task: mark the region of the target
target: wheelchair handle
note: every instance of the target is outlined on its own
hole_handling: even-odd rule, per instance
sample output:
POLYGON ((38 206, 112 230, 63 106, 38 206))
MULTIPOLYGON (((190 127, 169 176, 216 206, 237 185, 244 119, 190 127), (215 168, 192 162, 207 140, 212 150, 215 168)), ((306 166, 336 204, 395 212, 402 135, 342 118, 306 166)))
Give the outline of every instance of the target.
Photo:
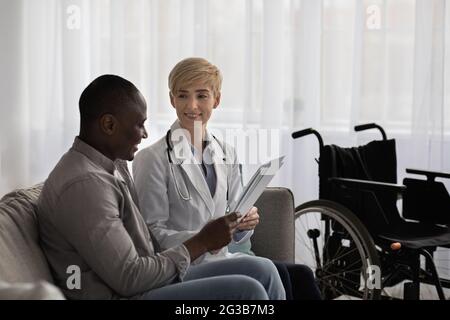
POLYGON ((322 149, 324 145, 323 140, 321 136, 317 131, 312 128, 307 128, 309 129, 304 129, 299 131, 293 132, 291 136, 292 136, 293 139, 296 139, 310 134, 314 134, 317 138, 319 142, 320 148, 321 149, 322 149))
POLYGON ((385 132, 383 128, 377 124, 375 123, 367 123, 369 124, 364 124, 355 126, 354 129, 357 132, 365 130, 377 128, 381 133, 383 138, 383 140, 387 140, 387 137, 385 132))

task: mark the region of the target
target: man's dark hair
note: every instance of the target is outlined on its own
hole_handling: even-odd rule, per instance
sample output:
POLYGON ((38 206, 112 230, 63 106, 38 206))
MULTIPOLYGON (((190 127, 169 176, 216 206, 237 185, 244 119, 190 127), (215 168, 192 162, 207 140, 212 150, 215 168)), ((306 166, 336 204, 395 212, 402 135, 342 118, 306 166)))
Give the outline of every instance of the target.
POLYGON ((79 104, 81 130, 85 129, 91 124, 103 115, 107 113, 116 114, 122 110, 129 102, 139 103, 137 94, 139 91, 131 82, 117 75, 108 75, 110 74, 100 76, 93 81, 85 88, 80 97, 79 104))

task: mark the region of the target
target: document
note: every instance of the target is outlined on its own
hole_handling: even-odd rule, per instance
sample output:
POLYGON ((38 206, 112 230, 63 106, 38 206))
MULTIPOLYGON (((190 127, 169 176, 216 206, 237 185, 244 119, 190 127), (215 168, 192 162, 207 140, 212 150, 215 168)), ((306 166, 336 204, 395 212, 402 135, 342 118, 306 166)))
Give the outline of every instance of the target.
POLYGON ((239 222, 242 220, 258 199, 264 190, 281 167, 284 163, 285 156, 283 156, 272 160, 260 166, 253 176, 251 178, 248 183, 245 187, 240 197, 235 203, 233 207, 230 207, 230 212, 238 212, 242 214, 238 221, 239 222))

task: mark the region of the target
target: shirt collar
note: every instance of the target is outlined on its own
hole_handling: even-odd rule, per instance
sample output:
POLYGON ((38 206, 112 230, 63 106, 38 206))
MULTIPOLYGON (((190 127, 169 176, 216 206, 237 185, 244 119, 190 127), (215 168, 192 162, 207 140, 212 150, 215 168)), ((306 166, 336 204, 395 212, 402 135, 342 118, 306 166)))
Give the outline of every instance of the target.
POLYGON ((91 146, 83 141, 78 137, 76 137, 72 146, 72 149, 83 154, 84 155, 97 165, 101 167, 109 173, 114 175, 115 166, 113 161, 91 146))

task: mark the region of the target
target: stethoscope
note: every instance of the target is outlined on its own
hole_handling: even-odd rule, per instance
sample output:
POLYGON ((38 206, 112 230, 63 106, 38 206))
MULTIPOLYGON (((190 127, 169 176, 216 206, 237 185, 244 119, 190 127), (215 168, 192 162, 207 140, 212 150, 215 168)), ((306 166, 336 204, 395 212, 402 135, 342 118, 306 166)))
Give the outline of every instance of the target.
MULTIPOLYGON (((166 150, 172 177, 173 177, 174 183, 178 193, 181 198, 182 199, 187 201, 192 199, 191 198, 189 188, 188 188, 184 177, 183 176, 183 181, 187 194, 183 194, 181 190, 173 168, 173 163, 171 155, 171 153, 173 150, 173 146, 171 142, 171 130, 169 129, 166 134, 165 141, 166 139, 166 150)), ((218 139, 213 135, 211 136, 214 138, 221 148, 223 153, 223 160, 225 164, 226 162, 226 153, 225 149, 218 139)), ((228 203, 228 195, 229 191, 228 185, 229 187, 228 178, 228 173, 227 175, 227 189, 226 200, 228 203)))

